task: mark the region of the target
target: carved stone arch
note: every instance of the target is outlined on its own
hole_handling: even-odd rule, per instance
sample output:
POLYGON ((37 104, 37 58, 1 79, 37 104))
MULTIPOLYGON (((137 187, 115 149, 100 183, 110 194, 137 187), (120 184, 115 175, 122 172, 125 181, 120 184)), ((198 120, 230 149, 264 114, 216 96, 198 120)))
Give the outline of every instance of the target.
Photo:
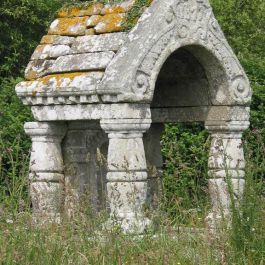
POLYGON ((110 91, 115 90, 120 92, 119 101, 126 101, 151 102, 158 74, 166 59, 176 50, 183 47, 195 56, 205 69, 210 85, 211 100, 213 105, 244 105, 249 103, 251 98, 251 89, 247 78, 242 67, 227 42, 214 16, 211 8, 207 0, 175 0, 155 1, 144 13, 135 28, 130 32, 127 43, 122 47, 107 69, 102 82, 99 87, 99 91, 110 91), (130 63, 128 67, 123 66, 130 63))
POLYGON ((232 56, 231 51, 224 45, 222 48, 222 53, 219 53, 219 50, 213 50, 208 43, 201 40, 182 39, 184 40, 176 41, 172 40, 164 49, 161 54, 155 54, 156 47, 153 47, 141 63, 136 72, 132 89, 135 94, 139 96, 141 93, 143 101, 151 102, 153 97, 156 82, 159 73, 165 62, 170 56, 174 52, 179 49, 183 48, 192 54, 200 63, 204 68, 210 87, 210 93, 212 105, 243 105, 249 103, 251 96, 251 92, 249 82, 236 57, 232 56))

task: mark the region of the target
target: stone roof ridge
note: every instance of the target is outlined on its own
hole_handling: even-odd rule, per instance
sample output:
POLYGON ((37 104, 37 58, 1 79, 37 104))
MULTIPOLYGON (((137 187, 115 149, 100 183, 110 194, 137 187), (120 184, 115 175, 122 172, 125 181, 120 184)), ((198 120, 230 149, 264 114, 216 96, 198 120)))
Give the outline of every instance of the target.
POLYGON ((103 15, 115 13, 124 13, 128 12, 133 5, 134 5, 137 0, 125 0, 125 1, 114 3, 107 3, 103 4, 103 3, 98 1, 90 2, 86 2, 82 4, 74 4, 70 6, 66 6, 62 8, 57 12, 57 16, 58 18, 67 17, 78 17, 96 15, 103 15))

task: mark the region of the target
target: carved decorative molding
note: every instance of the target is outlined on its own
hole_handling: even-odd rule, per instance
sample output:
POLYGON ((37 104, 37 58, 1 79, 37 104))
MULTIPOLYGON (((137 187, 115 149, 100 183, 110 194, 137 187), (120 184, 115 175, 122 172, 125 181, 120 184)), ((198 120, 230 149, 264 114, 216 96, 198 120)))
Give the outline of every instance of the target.
MULTIPOLYGON (((151 100, 153 92, 155 86, 156 78, 162 65, 161 65, 170 54, 167 50, 173 49, 171 47, 179 48, 193 45, 203 47, 217 59, 224 71, 227 85, 225 93, 230 104, 245 104, 249 102, 251 97, 251 91, 249 82, 238 60, 229 46, 214 16, 211 8, 207 1, 199 0, 190 1, 182 0, 171 6, 165 19, 168 24, 168 28, 162 32, 151 48, 147 52, 139 65, 135 75, 132 90, 136 94, 142 96, 144 100, 151 100)), ((215 82, 222 82, 216 78, 215 82)), ((224 85, 220 83, 218 89, 224 85)))

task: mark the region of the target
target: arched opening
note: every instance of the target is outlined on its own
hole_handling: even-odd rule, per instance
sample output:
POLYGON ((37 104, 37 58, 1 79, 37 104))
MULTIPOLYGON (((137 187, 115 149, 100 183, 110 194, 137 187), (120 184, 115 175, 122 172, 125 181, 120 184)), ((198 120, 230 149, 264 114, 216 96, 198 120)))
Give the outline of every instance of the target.
MULTIPOLYGON (((193 219, 200 220, 202 226, 204 223, 204 218, 207 214, 209 207, 209 202, 207 186, 207 164, 210 141, 209 134, 204 128, 203 122, 206 120, 207 113, 213 104, 218 91, 225 83, 225 74, 218 61, 215 57, 203 48, 191 46, 187 46, 179 49, 172 53, 163 64, 157 78, 152 102, 151 104, 153 123, 149 132, 150 135, 144 139, 153 139, 153 151, 160 148, 155 145, 160 145, 161 151, 160 156, 163 161, 162 167, 157 163, 158 159, 154 159, 154 152, 147 148, 146 149, 147 162, 151 161, 157 165, 150 165, 152 166, 163 168, 163 192, 167 210, 181 222, 186 223, 193 219), (156 128, 162 128, 165 124, 165 130, 158 131, 156 128), (162 116, 166 124, 162 123, 162 119, 158 116, 162 116)), ((150 185, 150 189, 154 188, 150 185)))

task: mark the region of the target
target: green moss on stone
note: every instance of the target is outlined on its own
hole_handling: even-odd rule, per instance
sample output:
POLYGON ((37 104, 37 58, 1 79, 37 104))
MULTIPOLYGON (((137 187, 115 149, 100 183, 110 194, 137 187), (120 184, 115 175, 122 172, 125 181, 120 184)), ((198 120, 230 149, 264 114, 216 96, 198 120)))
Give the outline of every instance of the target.
POLYGON ((144 11, 152 2, 152 0, 136 0, 134 4, 130 10, 128 12, 125 21, 122 25, 122 27, 125 31, 129 31, 130 30, 137 24, 138 20, 144 11))
MULTIPOLYGON (((138 20, 144 11, 146 7, 147 7, 151 4, 153 0, 136 0, 132 7, 130 9, 127 13, 125 21, 122 24, 122 31, 128 31, 132 29, 137 23, 138 20)), ((97 3, 108 4, 116 4, 124 2, 124 0, 101 0, 81 1, 73 0, 71 1, 67 1, 67 2, 58 12, 58 13, 63 11, 67 12, 71 9, 74 8, 85 9, 97 3)))

